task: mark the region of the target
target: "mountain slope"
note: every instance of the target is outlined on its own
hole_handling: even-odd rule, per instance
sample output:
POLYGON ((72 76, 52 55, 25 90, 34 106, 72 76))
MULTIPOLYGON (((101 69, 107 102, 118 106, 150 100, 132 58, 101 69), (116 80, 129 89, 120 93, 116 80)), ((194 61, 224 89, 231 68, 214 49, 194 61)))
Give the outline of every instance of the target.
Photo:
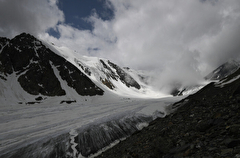
POLYGON ((240 68, 232 74, 219 81, 213 82, 209 84, 196 93, 172 105, 172 107, 176 111, 163 119, 159 118, 149 124, 150 125, 139 132, 134 133, 132 136, 97 157, 103 157, 107 158, 114 157, 120 158, 121 157, 239 157, 240 142, 239 138, 240 134, 240 68))
MULTIPOLYGON (((69 87, 74 89, 78 94, 83 96, 88 95, 92 96, 95 95, 103 95, 103 90, 98 87, 83 73, 68 61, 62 57, 56 54, 42 44, 42 42, 38 40, 34 37, 28 34, 23 33, 23 34, 17 36, 11 40, 4 38, 0 39, 1 44, 0 63, 0 67, 1 85, 7 88, 12 85, 7 84, 7 80, 17 80, 23 90, 28 93, 32 95, 57 96, 61 96, 66 95, 67 89, 63 89, 59 80, 58 75, 62 77, 60 78, 65 81, 69 87)), ((3 88, 2 89, 2 93, 4 93, 3 88)), ((11 88, 15 89, 14 87, 11 88)))
POLYGON ((120 96, 129 97, 134 97, 157 98, 162 97, 167 95, 155 90, 142 79, 145 78, 140 76, 136 70, 134 73, 126 69, 122 68, 114 63, 106 59, 101 58, 93 57, 82 56, 78 53, 69 49, 65 47, 59 47, 53 44, 45 43, 50 49, 58 54, 63 57, 74 65, 93 81, 96 85, 100 87, 106 92, 110 92, 120 96))
POLYGON ((159 92, 153 91, 151 87, 134 76, 130 75, 130 73, 112 62, 108 60, 99 58, 82 56, 75 52, 65 47, 59 47, 40 40, 29 34, 23 33, 10 40, 6 38, 0 38, 0 84, 1 88, 0 92, 1 96, 0 99, 5 101, 6 103, 11 100, 15 100, 15 103, 30 102, 37 102, 42 101, 45 96, 51 97, 58 96, 65 96, 64 99, 70 98, 69 100, 74 101, 78 100, 79 96, 90 96, 103 95, 105 93, 131 97, 160 97, 165 95, 159 92))

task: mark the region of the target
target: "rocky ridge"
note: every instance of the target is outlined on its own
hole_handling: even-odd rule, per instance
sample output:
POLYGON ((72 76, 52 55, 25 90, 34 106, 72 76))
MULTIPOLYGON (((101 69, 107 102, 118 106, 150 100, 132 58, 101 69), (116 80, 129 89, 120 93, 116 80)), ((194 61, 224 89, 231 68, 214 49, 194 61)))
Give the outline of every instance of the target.
POLYGON ((66 94, 65 90, 62 88, 59 80, 56 73, 60 75, 62 80, 66 81, 68 86, 76 90, 77 93, 82 96, 87 95, 93 96, 94 95, 103 95, 103 90, 98 87, 83 73, 72 64, 62 57, 53 52, 44 45, 43 45, 41 41, 30 35, 30 34, 23 33, 12 39, 0 38, 1 47, 0 48, 1 51, 0 56, 0 75, 1 79, 6 80, 10 75, 14 74, 22 88, 28 93, 33 95, 56 96, 61 96, 66 94), (55 68, 58 71, 54 71, 55 68))
POLYGON ((202 158, 225 157, 233 158, 231 157, 240 158, 240 78, 240 68, 235 73, 215 83, 211 83, 206 86, 195 94, 190 96, 179 102, 172 105, 172 107, 176 111, 162 119, 159 118, 149 124, 150 125, 139 132, 134 133, 131 137, 122 142, 98 156, 106 158, 110 157, 129 158, 179 158, 183 157, 196 158, 202 158))

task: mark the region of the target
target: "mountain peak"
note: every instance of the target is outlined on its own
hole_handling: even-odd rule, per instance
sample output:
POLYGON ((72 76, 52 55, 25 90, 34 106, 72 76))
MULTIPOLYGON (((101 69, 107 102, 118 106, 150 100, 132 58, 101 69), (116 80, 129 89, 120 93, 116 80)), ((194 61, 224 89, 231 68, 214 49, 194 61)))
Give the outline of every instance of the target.
MULTIPOLYGON (((1 78, 6 80, 10 77, 15 79, 19 83, 23 90, 32 95, 59 96, 66 95, 67 91, 62 85, 62 82, 66 82, 68 86, 74 89, 80 95, 102 95, 103 91, 98 87, 85 75, 78 69, 64 58, 58 55, 49 49, 39 40, 29 34, 23 33, 8 41, 7 46, 5 40, 1 40, 0 67, 1 65, 0 74, 1 78)), ((5 82, 2 82, 4 87, 5 82)))
POLYGON ((81 96, 88 96, 103 95, 105 91, 118 95, 124 96, 141 97, 141 96, 148 97, 161 97, 163 94, 153 91, 147 83, 143 82, 139 75, 134 73, 130 73, 128 69, 121 68, 116 64, 108 60, 95 57, 89 57, 83 56, 67 48, 49 44, 36 38, 30 34, 24 33, 18 35, 12 39, 0 38, 0 86, 2 90, 0 92, 2 98, 10 96, 7 92, 11 92, 13 96, 17 96, 21 100, 25 100, 26 96, 25 94, 34 96, 32 98, 37 98, 40 96, 67 96, 64 98, 72 98, 69 100, 76 100, 81 96))

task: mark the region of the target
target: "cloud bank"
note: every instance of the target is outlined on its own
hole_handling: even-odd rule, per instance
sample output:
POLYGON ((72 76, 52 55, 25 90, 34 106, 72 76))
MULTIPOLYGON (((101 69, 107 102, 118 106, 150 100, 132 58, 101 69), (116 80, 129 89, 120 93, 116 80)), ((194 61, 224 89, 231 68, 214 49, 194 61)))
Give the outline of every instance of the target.
POLYGON ((11 38, 23 32, 27 32, 32 34, 35 35, 46 32, 49 28, 55 28, 58 23, 64 21, 64 16, 63 12, 58 9, 56 0, 0 0, 0 35, 2 36, 11 38))
POLYGON ((135 69, 140 69, 149 71, 153 71, 157 78, 154 84, 160 88, 175 82, 179 82, 184 85, 189 85, 195 83, 205 75, 215 68, 229 59, 234 59, 239 58, 240 52, 240 0, 235 0, 147 0, 149 1, 141 0, 134 1, 124 0, 110 0, 106 1, 106 6, 114 10, 114 17, 110 20, 102 20, 94 10, 91 16, 85 18, 85 20, 92 23, 94 29, 92 31, 86 30, 79 30, 71 26, 64 24, 64 15, 56 6, 56 1, 35 1, 26 0, 22 1, 32 8, 30 9, 24 5, 16 4, 18 0, 8 0, 16 3, 10 5, 6 0, 0 0, 0 12, 2 16, 8 12, 9 16, 0 17, 0 34, 12 35, 16 32, 27 30, 36 34, 41 38, 52 42, 58 45, 66 46, 78 52, 83 55, 103 57, 111 60, 122 66, 128 66, 135 69), (53 27, 60 32, 60 37, 56 38, 45 32, 49 27, 53 27), (14 8, 14 12, 7 11, 10 7, 14 8), (35 6, 33 3, 39 3, 35 6), (22 9, 25 12, 21 13, 22 9))

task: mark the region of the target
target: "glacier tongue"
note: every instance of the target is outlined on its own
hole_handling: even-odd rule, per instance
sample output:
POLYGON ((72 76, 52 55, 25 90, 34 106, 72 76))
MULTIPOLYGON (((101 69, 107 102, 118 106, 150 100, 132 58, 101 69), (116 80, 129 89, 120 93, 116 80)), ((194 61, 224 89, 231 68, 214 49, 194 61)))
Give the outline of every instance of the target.
MULTIPOLYGON (((72 109, 70 110, 64 110, 66 107, 62 105, 53 105, 55 110, 50 113, 52 115, 43 115, 46 120, 52 120, 46 125, 44 121, 39 126, 37 133, 25 131, 25 129, 21 129, 20 125, 16 132, 12 131, 11 133, 8 132, 9 139, 18 139, 19 135, 24 131, 26 134, 20 136, 27 138, 23 142, 11 144, 7 138, 0 137, 1 144, 5 142, 10 144, 4 144, 4 146, 0 146, 0 158, 17 157, 21 158, 40 157, 59 157, 57 158, 66 157, 88 157, 95 154, 110 145, 129 136, 135 132, 147 126, 149 122, 157 117, 164 117, 170 104, 181 99, 180 97, 178 98, 167 98, 144 100, 137 100, 133 99, 129 100, 122 100, 114 101, 114 104, 110 102, 107 102, 103 104, 96 103, 92 103, 87 106, 79 105, 71 105, 72 109), (48 124, 55 120, 57 124, 48 124), (96 111, 91 111, 93 107, 96 111), (6 148, 5 149, 6 145, 10 147, 6 148), (65 122, 67 118, 69 121, 65 122), (47 125, 48 129, 45 128, 47 125)), ((37 115, 32 115, 31 120, 41 118, 43 118, 41 112, 37 115)), ((15 120, 9 120, 8 124, 15 127, 13 123, 17 123, 19 119, 15 120)), ((33 127, 29 127, 30 130, 33 127)))
POLYGON ((40 140, 33 143, 10 153, 4 154, 6 155, 1 155, 1 158, 16 157, 20 158, 41 157, 47 157, 45 158, 54 157, 63 158, 67 157, 72 158, 81 158, 88 157, 96 153, 100 150, 109 145, 121 139, 125 138, 129 136, 138 130, 139 130, 139 124, 148 124, 153 118, 150 116, 146 116, 138 114, 138 115, 120 117, 113 120, 102 123, 96 123, 94 122, 88 125, 86 125, 78 129, 71 129, 68 133, 64 134, 54 137, 48 137, 43 140, 40 140))

